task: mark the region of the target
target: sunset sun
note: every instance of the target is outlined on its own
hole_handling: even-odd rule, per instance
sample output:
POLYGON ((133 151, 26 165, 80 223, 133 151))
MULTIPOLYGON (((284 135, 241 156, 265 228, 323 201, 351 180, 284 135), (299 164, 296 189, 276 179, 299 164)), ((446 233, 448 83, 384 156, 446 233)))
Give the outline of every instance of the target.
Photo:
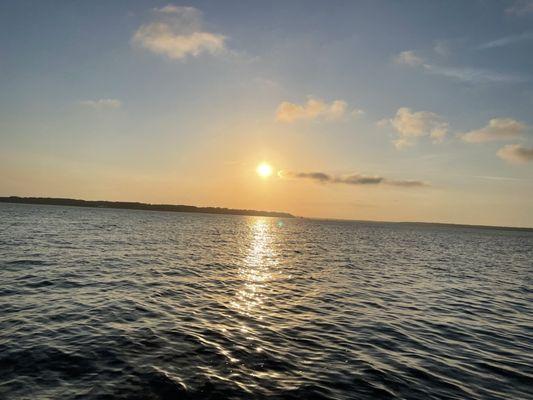
POLYGON ((266 163, 262 163, 258 165, 256 169, 257 174, 263 178, 266 178, 272 175, 273 171, 273 170, 272 166, 266 163))

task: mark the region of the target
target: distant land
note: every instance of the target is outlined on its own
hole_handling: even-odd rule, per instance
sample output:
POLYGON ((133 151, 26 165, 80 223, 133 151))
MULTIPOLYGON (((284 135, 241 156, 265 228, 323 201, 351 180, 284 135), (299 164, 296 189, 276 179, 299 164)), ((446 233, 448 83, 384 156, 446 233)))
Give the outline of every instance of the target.
POLYGON ((431 227, 452 228, 479 229, 513 231, 521 231, 533 233, 533 227, 500 226, 494 225, 463 224, 458 223, 438 222, 408 221, 396 221, 374 220, 344 219, 330 218, 310 218, 313 219, 322 221, 345 222, 349 223, 354 222, 370 224, 391 224, 409 226, 431 227))
MULTIPOLYGON (((0 203, 12 203, 46 205, 69 206, 84 207, 141 210, 217 214, 222 214, 252 216, 260 216, 284 218, 298 218, 290 213, 268 211, 224 208, 220 207, 201 207, 186 205, 152 204, 148 203, 134 202, 94 201, 64 198, 30 197, 8 196, 10 197, 0 197, 0 203)), ((521 227, 466 224, 439 222, 403 221, 365 220, 353 219, 319 218, 311 218, 313 220, 339 222, 349 222, 404 225, 450 228, 463 228, 497 230, 520 231, 533 233, 533 227, 521 227)))
POLYGON ((294 216, 288 213, 265 211, 250 210, 215 207, 199 207, 187 205, 152 204, 136 202, 93 201, 63 198, 24 197, 12 196, 7 197, 0 197, 0 202, 5 203, 33 204, 44 205, 72 206, 81 207, 103 208, 122 209, 160 211, 196 213, 223 214, 254 216, 260 216, 286 218, 294 218, 294 216))

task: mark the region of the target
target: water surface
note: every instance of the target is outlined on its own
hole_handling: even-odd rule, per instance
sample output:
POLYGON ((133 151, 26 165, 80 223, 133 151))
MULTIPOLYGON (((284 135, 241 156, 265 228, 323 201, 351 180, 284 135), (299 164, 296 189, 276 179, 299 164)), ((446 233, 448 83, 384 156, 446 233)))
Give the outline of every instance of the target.
POLYGON ((325 221, 26 205, 0 204, 0 399, 262 399, 533 399, 533 340, 532 285, 533 236, 532 232, 421 225, 325 221))

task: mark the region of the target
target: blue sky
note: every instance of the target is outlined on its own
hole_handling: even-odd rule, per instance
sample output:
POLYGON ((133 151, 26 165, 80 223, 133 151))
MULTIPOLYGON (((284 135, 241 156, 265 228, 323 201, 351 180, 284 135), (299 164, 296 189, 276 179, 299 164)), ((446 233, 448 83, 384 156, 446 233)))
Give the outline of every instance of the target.
POLYGON ((259 2, 203 1, 186 3, 151 1, 5 1, 0 4, 0 190, 1 195, 36 195, 278 209, 309 216, 390 220, 412 220, 533 226, 533 1, 351 1, 259 2), (279 174, 264 182, 253 171, 260 161, 270 162, 279 174), (322 173, 330 179, 321 180, 311 173, 322 173))

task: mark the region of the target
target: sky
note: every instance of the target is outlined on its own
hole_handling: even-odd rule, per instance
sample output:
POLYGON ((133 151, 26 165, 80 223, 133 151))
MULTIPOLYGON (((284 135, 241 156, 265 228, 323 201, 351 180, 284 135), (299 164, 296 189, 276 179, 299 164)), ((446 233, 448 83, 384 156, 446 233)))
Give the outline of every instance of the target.
POLYGON ((3 0, 0 6, 0 195, 37 196, 179 204, 284 211, 308 217, 396 221, 420 221, 533 227, 533 0, 453 1, 201 1, 184 3, 157 1, 43 1, 3 0), (271 165, 274 173, 268 178, 257 175, 256 168, 262 161, 271 165))

